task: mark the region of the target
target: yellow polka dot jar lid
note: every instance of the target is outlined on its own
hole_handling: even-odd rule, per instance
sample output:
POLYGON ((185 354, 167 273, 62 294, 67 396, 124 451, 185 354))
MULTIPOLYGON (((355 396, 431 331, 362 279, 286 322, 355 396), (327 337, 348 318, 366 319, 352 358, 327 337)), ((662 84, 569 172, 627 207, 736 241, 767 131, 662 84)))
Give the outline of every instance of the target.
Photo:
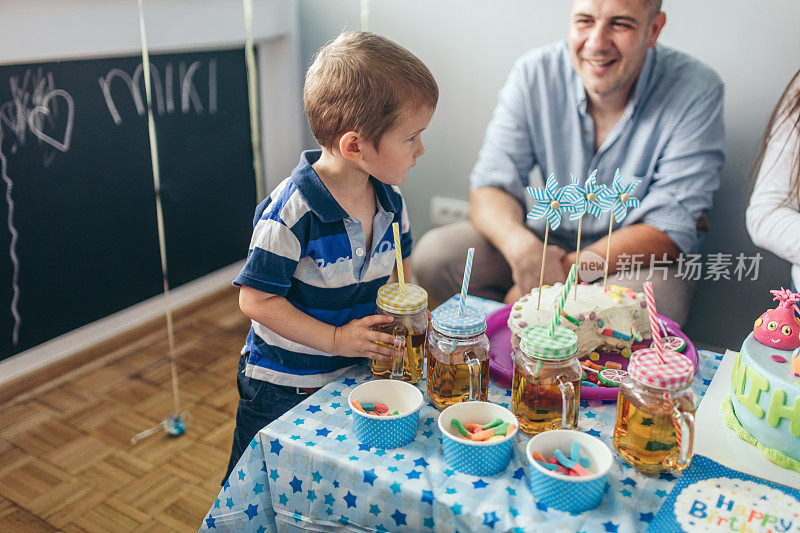
POLYGON ((427 293, 423 288, 413 284, 405 284, 406 292, 402 291, 399 283, 390 283, 383 286, 378 290, 377 301, 377 305, 382 309, 391 313, 405 315, 414 314, 427 309, 428 301, 428 297, 427 293))
POLYGON ((524 353, 538 358, 550 360, 560 360, 569 358, 575 355, 577 351, 578 338, 576 333, 562 326, 556 326, 554 336, 549 336, 547 326, 529 326, 522 332, 520 343, 520 347, 524 353))

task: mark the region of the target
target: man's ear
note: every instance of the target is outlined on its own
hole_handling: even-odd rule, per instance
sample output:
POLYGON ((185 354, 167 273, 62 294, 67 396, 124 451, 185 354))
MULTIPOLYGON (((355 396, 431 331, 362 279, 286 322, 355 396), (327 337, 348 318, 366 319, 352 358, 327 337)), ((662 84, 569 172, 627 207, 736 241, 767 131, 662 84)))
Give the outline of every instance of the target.
POLYGON ((650 34, 648 38, 647 47, 651 48, 655 45, 658 38, 662 30, 666 23, 666 16, 663 11, 659 11, 655 16, 653 20, 650 25, 650 34))
POLYGON ((352 161, 360 161, 363 157, 363 152, 361 148, 362 138, 357 132, 349 131, 342 135, 339 139, 338 147, 341 154, 345 159, 352 161))

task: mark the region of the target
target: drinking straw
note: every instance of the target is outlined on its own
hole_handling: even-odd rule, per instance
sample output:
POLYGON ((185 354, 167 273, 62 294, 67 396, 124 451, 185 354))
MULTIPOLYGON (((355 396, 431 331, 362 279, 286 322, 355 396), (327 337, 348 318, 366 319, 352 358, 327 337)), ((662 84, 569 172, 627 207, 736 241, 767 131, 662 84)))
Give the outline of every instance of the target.
POLYGON ((473 257, 475 249, 471 246, 468 250, 463 278, 459 304, 459 315, 464 317, 466 310, 466 300, 472 265, 473 257))
POLYGON ((666 336, 669 334, 667 329, 665 325, 662 320, 658 317, 658 323, 660 328, 659 331, 662 332, 662 336, 666 336))
POLYGON ((651 281, 646 281, 644 284, 644 290, 647 306, 651 330, 652 340, 652 345, 656 348, 659 358, 663 360, 662 356, 663 352, 663 347, 661 341, 661 336, 658 323, 658 319, 654 297, 653 287, 651 281))
POLYGON ((555 312, 551 321, 548 332, 549 336, 554 336, 556 327, 557 326, 565 303, 573 284, 575 281, 577 273, 577 267, 574 263, 570 268, 565 284, 564 288, 555 308, 555 312))
POLYGON ((398 281, 402 292, 406 293, 406 287, 405 287, 403 270, 400 238, 399 231, 399 226, 397 222, 393 222, 392 225, 395 247, 396 262, 398 277, 398 281))

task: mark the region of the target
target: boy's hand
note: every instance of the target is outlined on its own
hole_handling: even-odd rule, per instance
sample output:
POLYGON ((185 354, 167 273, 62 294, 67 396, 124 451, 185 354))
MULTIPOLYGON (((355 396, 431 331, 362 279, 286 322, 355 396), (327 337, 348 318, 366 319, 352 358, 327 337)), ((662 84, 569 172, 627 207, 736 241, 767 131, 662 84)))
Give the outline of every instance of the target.
POLYGON ((393 349, 376 343, 381 342, 391 346, 394 342, 394 335, 371 330, 371 326, 392 322, 393 318, 386 315, 373 315, 351 321, 344 326, 336 327, 334 331, 334 354, 349 357, 365 357, 377 360, 391 360, 393 349))

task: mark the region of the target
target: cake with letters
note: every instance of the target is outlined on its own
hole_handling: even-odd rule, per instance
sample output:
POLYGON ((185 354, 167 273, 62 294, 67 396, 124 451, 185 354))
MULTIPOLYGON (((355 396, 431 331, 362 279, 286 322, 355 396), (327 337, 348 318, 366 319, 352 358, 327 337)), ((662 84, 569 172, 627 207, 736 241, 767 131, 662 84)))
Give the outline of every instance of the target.
MULTIPOLYGON (((577 287, 577 299, 573 288, 566 299, 559 324, 575 331, 578 337, 578 357, 601 351, 617 351, 626 356, 637 349, 649 345, 651 335, 644 294, 635 292, 628 288, 610 285, 604 293, 602 285, 582 284, 577 287)), ((528 326, 549 324, 553 316, 555 306, 563 291, 563 283, 558 283, 552 286, 544 286, 541 291, 541 302, 539 302, 539 288, 534 289, 514 304, 509 315, 508 325, 512 333, 512 345, 516 348, 522 331, 528 326)))
POLYGON ((748 335, 735 359, 731 380, 731 390, 722 403, 723 416, 727 425, 741 438, 757 447, 766 458, 780 466, 800 472, 800 374, 800 357, 797 350, 800 345, 800 321, 795 314, 800 294, 782 289, 770 291, 778 303, 777 307, 764 312, 755 322, 753 332, 748 335))

